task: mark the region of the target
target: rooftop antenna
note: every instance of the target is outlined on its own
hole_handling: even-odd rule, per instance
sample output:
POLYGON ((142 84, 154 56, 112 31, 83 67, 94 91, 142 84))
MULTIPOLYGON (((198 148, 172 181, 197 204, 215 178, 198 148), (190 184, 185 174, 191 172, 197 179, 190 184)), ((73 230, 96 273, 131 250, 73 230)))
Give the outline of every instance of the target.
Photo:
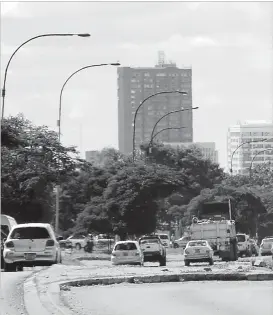
POLYGON ((165 63, 165 55, 164 51, 159 51, 158 54, 158 64, 160 67, 164 67, 163 66, 165 63))

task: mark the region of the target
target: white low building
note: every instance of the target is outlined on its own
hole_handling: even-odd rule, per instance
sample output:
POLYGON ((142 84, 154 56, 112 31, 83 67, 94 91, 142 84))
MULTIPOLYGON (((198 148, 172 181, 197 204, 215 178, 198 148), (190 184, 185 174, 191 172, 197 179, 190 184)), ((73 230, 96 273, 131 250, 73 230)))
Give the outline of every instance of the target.
POLYGON ((239 122, 235 125, 229 127, 227 137, 227 156, 228 168, 233 175, 240 174, 249 174, 251 168, 260 163, 273 162, 273 123, 264 121, 247 121, 243 123, 239 122))

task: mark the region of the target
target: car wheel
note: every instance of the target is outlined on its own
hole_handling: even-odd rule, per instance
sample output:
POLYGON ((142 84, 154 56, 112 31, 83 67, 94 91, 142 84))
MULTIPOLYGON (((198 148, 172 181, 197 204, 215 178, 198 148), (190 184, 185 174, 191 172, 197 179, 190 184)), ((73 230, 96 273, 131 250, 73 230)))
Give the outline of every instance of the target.
POLYGON ((166 256, 164 257, 162 257, 159 262, 160 264, 160 266, 166 266, 166 256))
POLYGON ((17 270, 17 268, 16 264, 12 263, 11 264, 7 263, 4 263, 4 271, 7 272, 16 272, 17 270))
POLYGON ((214 265, 214 262, 212 258, 209 260, 209 265, 214 265))
POLYGON ((184 261, 185 265, 186 266, 190 266, 190 261, 186 260, 184 261))
POLYGON ((81 244, 79 243, 78 242, 75 246, 75 247, 77 250, 81 250, 81 244))
POLYGON ((18 265, 17 267, 17 271, 22 272, 23 270, 23 265, 18 265))

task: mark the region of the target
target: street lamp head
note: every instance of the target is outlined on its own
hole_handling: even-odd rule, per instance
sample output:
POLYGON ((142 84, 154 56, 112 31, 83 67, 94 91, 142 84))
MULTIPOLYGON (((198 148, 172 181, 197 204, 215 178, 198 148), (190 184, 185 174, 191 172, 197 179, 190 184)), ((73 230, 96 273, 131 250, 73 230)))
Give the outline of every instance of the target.
POLYGON ((92 36, 88 33, 81 33, 77 34, 74 34, 80 37, 88 37, 92 36))
POLYGON ((110 63, 111 66, 118 66, 122 65, 118 62, 116 63, 110 63))

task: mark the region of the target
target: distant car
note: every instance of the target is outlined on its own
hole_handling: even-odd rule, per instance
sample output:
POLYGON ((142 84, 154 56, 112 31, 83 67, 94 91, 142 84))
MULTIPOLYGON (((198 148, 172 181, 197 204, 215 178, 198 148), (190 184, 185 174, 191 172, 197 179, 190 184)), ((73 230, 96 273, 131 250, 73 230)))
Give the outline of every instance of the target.
POLYGON ((114 246, 111 257, 111 261, 113 265, 126 264, 136 264, 142 266, 144 262, 144 257, 138 242, 136 241, 118 241, 114 246))
POLYGON ((74 234, 76 235, 72 235, 66 239, 66 243, 72 245, 72 247, 78 249, 76 250, 81 250, 79 249, 84 248, 87 243, 86 236, 79 234, 74 234))
POLYGON ((178 239, 173 242, 173 247, 175 248, 179 248, 179 247, 183 249, 185 249, 185 248, 187 244, 191 239, 191 237, 189 236, 184 236, 178 239))
POLYGON ((271 249, 273 244, 273 237, 267 237, 263 239, 260 246, 260 255, 262 256, 267 255, 271 255, 272 253, 271 249))
POLYGON ((50 224, 40 223, 30 223, 26 224, 20 224, 13 227, 8 236, 4 244, 4 250, 3 254, 4 258, 4 271, 22 271, 24 266, 35 266, 39 265, 43 266, 61 263, 62 260, 60 246, 56 238, 53 230, 50 224))
POLYGON ((238 233, 237 235, 236 233, 237 242, 238 252, 238 256, 239 256, 243 257, 244 255, 248 257, 252 256, 251 255, 251 243, 248 241, 250 240, 249 235, 242 233, 238 233))
POLYGON ((154 235, 160 236, 159 237, 161 240, 162 244, 166 247, 170 247, 170 239, 168 234, 158 234, 160 233, 154 235))
POLYGON ((4 264, 3 254, 4 246, 4 241, 7 237, 13 226, 17 225, 17 224, 16 220, 12 217, 7 215, 2 215, 1 213, 1 220, 0 218, 1 226, 1 266, 5 265, 4 264))
POLYGON ((210 246, 208 242, 205 240, 195 240, 193 241, 189 241, 184 251, 184 258, 185 266, 189 266, 191 262, 209 262, 210 266, 214 264, 213 255, 213 250, 210 246))
POLYGON ((258 256, 259 254, 259 246, 258 246, 256 241, 253 239, 249 239, 250 245, 250 251, 252 255, 255 254, 253 255, 258 256))
POLYGON ((160 238, 156 235, 148 235, 141 237, 139 240, 140 247, 143 253, 144 257, 144 262, 159 262, 160 266, 166 266, 166 249, 162 243, 160 238))

